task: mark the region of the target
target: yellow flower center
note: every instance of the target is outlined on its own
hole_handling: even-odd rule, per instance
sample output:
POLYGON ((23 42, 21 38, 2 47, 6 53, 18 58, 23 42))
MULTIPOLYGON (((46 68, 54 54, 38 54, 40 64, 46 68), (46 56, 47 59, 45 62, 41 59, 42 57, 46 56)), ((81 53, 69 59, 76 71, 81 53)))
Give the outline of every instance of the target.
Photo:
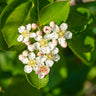
POLYGON ((58 32, 57 33, 59 38, 61 37, 65 37, 64 36, 65 31, 60 31, 58 32))
POLYGON ((47 45, 48 41, 44 39, 43 39, 39 42, 40 44, 40 46, 44 46, 45 47, 47 45))
POLYGON ((47 59, 51 59, 52 60, 54 56, 55 55, 50 52, 51 53, 47 54, 46 53, 47 59))
POLYGON ((33 65, 37 64, 36 63, 34 59, 32 60, 30 59, 28 63, 28 65, 32 66, 33 68, 33 65))
POLYGON ((29 31, 25 30, 26 31, 22 33, 23 37, 28 37, 29 35, 29 31))

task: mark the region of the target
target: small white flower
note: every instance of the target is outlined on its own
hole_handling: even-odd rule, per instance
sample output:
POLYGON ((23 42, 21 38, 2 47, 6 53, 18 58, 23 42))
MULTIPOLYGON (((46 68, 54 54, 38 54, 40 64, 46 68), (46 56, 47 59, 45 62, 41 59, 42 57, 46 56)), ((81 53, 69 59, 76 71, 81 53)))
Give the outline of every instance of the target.
POLYGON ((55 22, 53 21, 50 22, 50 27, 54 27, 55 26, 55 22))
POLYGON ((36 37, 36 33, 32 32, 34 33, 31 32, 29 35, 30 38, 35 38, 36 37))
POLYGON ((69 31, 68 30, 65 34, 65 38, 67 39, 71 39, 72 37, 72 33, 69 31))
POLYGON ((31 29, 31 24, 27 24, 29 25, 26 25, 26 28, 29 32, 31 29))
POLYGON ((43 38, 41 37, 43 36, 39 35, 34 38, 36 41, 39 41, 43 38))
POLYGON ((27 73, 31 73, 32 71, 32 67, 30 65, 26 65, 24 68, 24 71, 27 73))
POLYGON ((34 30, 38 27, 37 26, 34 22, 32 25, 32 29, 34 30))
POLYGON ((54 58, 54 62, 55 60, 56 62, 60 60, 60 57, 57 53, 54 58))
POLYGON ((19 37, 17 39, 18 42, 21 42, 23 40, 23 36, 21 35, 19 35, 19 37))
POLYGON ((45 75, 43 72, 40 72, 38 75, 39 80, 40 79, 43 79, 45 75))
POLYGON ((58 24, 57 26, 56 24, 53 28, 53 32, 57 33, 58 32, 60 31, 58 24))
POLYGON ((28 51, 24 50, 26 51, 23 51, 22 55, 23 53, 23 56, 27 57, 25 56, 28 56, 28 51))
POLYGON ((62 23, 60 26, 61 30, 63 31, 67 30, 68 26, 66 23, 62 23))
POLYGON ((48 59, 49 60, 45 60, 47 61, 45 62, 48 67, 52 67, 54 63, 52 60, 48 59))
POLYGON ((59 53, 59 50, 56 46, 53 51, 52 49, 52 53, 55 54, 59 53))
POLYGON ((18 29, 19 33, 21 33, 25 31, 25 27, 24 26, 20 26, 18 29))
POLYGON ((23 58, 22 62, 25 64, 27 64, 29 60, 27 59, 29 58, 24 57, 26 58, 23 58))
POLYGON ((51 32, 51 28, 49 26, 45 26, 43 30, 43 31, 47 34, 51 32))
POLYGON ((58 39, 60 45, 61 44, 65 42, 65 38, 62 37, 58 39))
POLYGON ((33 52, 29 53, 29 57, 28 55, 29 59, 33 60, 31 59, 35 59, 35 53, 34 54, 33 52))
POLYGON ((34 51, 35 48, 34 45, 28 45, 28 50, 30 51, 34 51))

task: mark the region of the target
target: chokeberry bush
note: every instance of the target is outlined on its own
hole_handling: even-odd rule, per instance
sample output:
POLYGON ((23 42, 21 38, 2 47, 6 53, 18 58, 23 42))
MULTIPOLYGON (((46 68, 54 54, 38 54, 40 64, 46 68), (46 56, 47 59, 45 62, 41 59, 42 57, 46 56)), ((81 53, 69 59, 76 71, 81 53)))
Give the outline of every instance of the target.
POLYGON ((18 96, 25 95, 41 96, 43 95, 46 96, 92 96, 85 90, 88 90, 94 87, 96 82, 95 83, 96 73, 95 68, 96 58, 96 27, 95 29, 96 23, 96 2, 91 2, 79 4, 70 7, 70 0, 65 1, 43 0, 2 0, 0 3, 0 96, 13 96, 17 94, 18 96))

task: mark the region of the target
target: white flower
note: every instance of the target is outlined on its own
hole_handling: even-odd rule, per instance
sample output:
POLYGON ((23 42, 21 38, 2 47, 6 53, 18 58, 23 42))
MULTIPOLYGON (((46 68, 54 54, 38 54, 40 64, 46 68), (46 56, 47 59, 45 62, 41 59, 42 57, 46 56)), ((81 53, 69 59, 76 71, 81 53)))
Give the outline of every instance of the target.
POLYGON ((34 51, 35 48, 34 45, 28 45, 28 50, 30 51, 34 51))
POLYGON ((32 71, 32 67, 29 65, 25 65, 24 70, 26 73, 31 73, 32 71))
POLYGON ((40 72, 38 75, 39 80, 40 79, 43 79, 45 75, 44 73, 40 72))
POLYGON ((19 35, 19 37, 17 39, 18 42, 21 42, 23 40, 23 36, 21 35, 19 35))
POLYGON ((20 26, 18 29, 19 33, 21 33, 25 31, 25 27, 24 26, 20 26))
POLYGON ((51 34, 46 34, 44 37, 44 39, 49 40, 53 39, 52 38, 51 34))
POLYGON ((31 29, 31 24, 27 24, 29 25, 26 25, 26 28, 29 32, 31 29))
POLYGON ((43 31, 47 34, 51 32, 51 28, 49 26, 45 26, 43 30, 43 31))
POLYGON ((60 60, 60 57, 57 53, 54 57, 54 61, 56 61, 56 62, 60 60))
POLYGON ((52 49, 52 54, 56 54, 60 51, 59 50, 56 46, 53 51, 52 49))
POLYGON ((28 55, 29 59, 33 60, 31 59, 35 59, 35 53, 34 54, 33 52, 29 53, 29 57, 28 55))
POLYGON ((28 51, 26 50, 25 51, 24 50, 22 54, 24 55, 22 56, 28 56, 28 51))
POLYGON ((62 23, 60 26, 61 30, 63 31, 67 30, 68 26, 66 23, 62 23))
POLYGON ((71 39, 72 37, 72 33, 69 31, 68 30, 65 34, 65 38, 67 39, 71 39))
POLYGON ((52 67, 54 63, 52 60, 49 59, 45 61, 45 62, 48 67, 52 67))
POLYGON ((34 30, 38 27, 37 26, 34 22, 32 25, 32 29, 34 30))
POLYGON ((36 37, 36 33, 32 32, 29 34, 30 39, 31 38, 35 38, 36 37))
POLYGON ((58 39, 60 45, 61 44, 65 42, 65 38, 62 37, 58 39))
POLYGON ((25 64, 27 64, 29 60, 27 59, 29 58, 24 57, 26 58, 23 58, 22 62, 25 64))

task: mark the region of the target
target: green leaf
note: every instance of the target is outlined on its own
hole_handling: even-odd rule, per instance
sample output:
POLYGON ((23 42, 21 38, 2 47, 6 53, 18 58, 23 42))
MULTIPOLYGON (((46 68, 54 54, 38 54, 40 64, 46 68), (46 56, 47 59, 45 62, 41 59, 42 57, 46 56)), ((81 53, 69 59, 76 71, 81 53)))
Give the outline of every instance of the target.
POLYGON ((27 74, 25 73, 27 81, 28 81, 31 86, 32 84, 32 86, 37 88, 38 89, 42 88, 46 86, 49 80, 49 76, 47 74, 43 79, 39 79, 37 74, 34 72, 29 73, 31 74, 27 74))
POLYGON ((85 32, 80 35, 76 37, 75 37, 68 42, 68 44, 71 49, 74 53, 76 55, 84 62, 88 65, 90 65, 91 62, 92 64, 92 54, 90 54, 94 51, 95 47, 95 40, 93 36, 92 37, 93 34, 92 33, 93 23, 92 26, 89 27, 85 32))
POLYGON ((69 6, 69 1, 61 1, 59 2, 55 2, 44 7, 42 9, 40 12, 40 25, 44 25, 49 23, 51 21, 55 21, 57 25, 58 23, 59 25, 62 21, 65 22, 67 20, 70 7, 69 6))

